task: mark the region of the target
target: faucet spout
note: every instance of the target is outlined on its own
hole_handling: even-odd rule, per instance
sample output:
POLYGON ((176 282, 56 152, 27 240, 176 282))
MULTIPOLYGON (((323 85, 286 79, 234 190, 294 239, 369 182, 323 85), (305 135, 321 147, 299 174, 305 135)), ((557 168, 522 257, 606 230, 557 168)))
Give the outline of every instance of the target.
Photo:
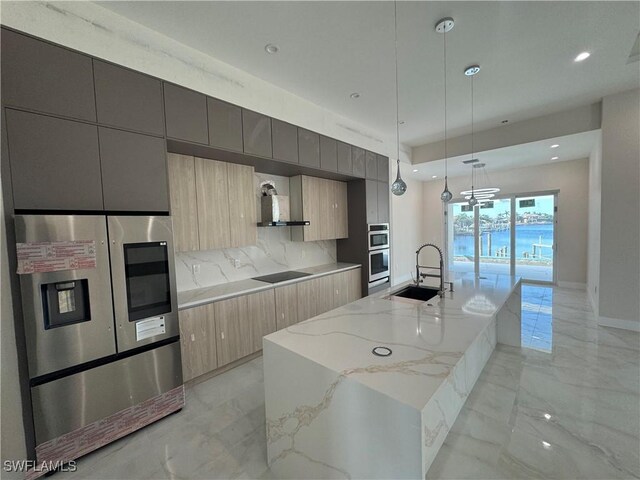
POLYGON ((440 247, 432 243, 426 243, 420 246, 416 252, 416 284, 419 285, 423 280, 423 278, 428 276, 435 277, 440 279, 440 283, 439 290, 438 294, 443 298, 445 290, 444 287, 444 264, 443 253, 440 247), (436 249, 439 255, 439 275, 428 274, 424 274, 420 272, 420 268, 436 268, 432 267, 421 266, 419 262, 419 253, 426 247, 431 247, 436 249))

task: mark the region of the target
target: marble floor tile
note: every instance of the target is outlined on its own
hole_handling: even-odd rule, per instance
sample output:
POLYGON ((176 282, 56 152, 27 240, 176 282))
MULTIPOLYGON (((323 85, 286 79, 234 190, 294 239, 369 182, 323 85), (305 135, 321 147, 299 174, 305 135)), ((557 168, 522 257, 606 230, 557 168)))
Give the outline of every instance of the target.
MULTIPOLYGON (((640 334, 598 326, 584 291, 523 285, 523 340, 540 342, 533 348, 497 347, 483 371, 428 473, 428 478, 460 479, 571 478, 597 479, 640 478, 640 334)), ((266 465, 266 453, 262 357, 246 364, 187 389, 187 405, 182 411, 80 459, 76 473, 56 473, 58 479, 276 479, 266 465)))

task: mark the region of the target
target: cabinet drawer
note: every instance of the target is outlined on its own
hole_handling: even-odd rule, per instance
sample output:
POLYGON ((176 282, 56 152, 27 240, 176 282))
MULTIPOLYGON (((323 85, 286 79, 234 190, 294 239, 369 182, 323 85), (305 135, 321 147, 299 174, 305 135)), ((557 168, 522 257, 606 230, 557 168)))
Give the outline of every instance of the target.
POLYGON ((90 121, 96 121, 93 68, 91 58, 86 56, 3 28, 1 33, 2 55, 2 100, 3 104, 90 121))
POLYGON ((164 116, 162 96, 162 85, 160 80, 148 76, 125 68, 103 62, 98 60, 94 60, 94 68, 97 112, 98 123, 124 128, 157 135, 164 135, 164 116))
POLYGON ((14 204, 16 209, 67 210, 103 210, 103 203, 98 138, 98 128, 94 125, 7 109, 6 114, 14 204))

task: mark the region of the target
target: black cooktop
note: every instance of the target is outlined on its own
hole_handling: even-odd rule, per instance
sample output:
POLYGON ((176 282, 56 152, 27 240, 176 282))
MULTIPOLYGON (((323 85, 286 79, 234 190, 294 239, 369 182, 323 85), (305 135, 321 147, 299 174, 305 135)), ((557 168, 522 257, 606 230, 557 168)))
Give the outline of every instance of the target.
POLYGON ((298 278, 305 277, 312 274, 302 272, 292 271, 285 271, 278 273, 259 277, 255 277, 251 279, 269 283, 277 283, 298 278))

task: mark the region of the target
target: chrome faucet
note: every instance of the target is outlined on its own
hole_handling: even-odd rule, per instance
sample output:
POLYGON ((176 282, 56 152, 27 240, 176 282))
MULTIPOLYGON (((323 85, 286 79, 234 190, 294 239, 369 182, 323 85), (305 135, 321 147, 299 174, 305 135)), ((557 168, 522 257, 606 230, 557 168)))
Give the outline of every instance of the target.
MULTIPOLYGON (((425 277, 432 277, 441 279, 438 293, 440 297, 444 297, 445 290, 444 285, 444 269, 443 252, 439 247, 431 243, 425 243, 416 252, 416 284, 418 287, 425 277), (439 257, 439 267, 435 267, 423 266, 419 264, 419 254, 424 247, 433 247, 438 251, 439 257), (420 271, 421 268, 435 269, 439 269, 439 275, 422 273, 420 271)), ((450 290, 453 291, 453 286, 450 281, 450 290)))

